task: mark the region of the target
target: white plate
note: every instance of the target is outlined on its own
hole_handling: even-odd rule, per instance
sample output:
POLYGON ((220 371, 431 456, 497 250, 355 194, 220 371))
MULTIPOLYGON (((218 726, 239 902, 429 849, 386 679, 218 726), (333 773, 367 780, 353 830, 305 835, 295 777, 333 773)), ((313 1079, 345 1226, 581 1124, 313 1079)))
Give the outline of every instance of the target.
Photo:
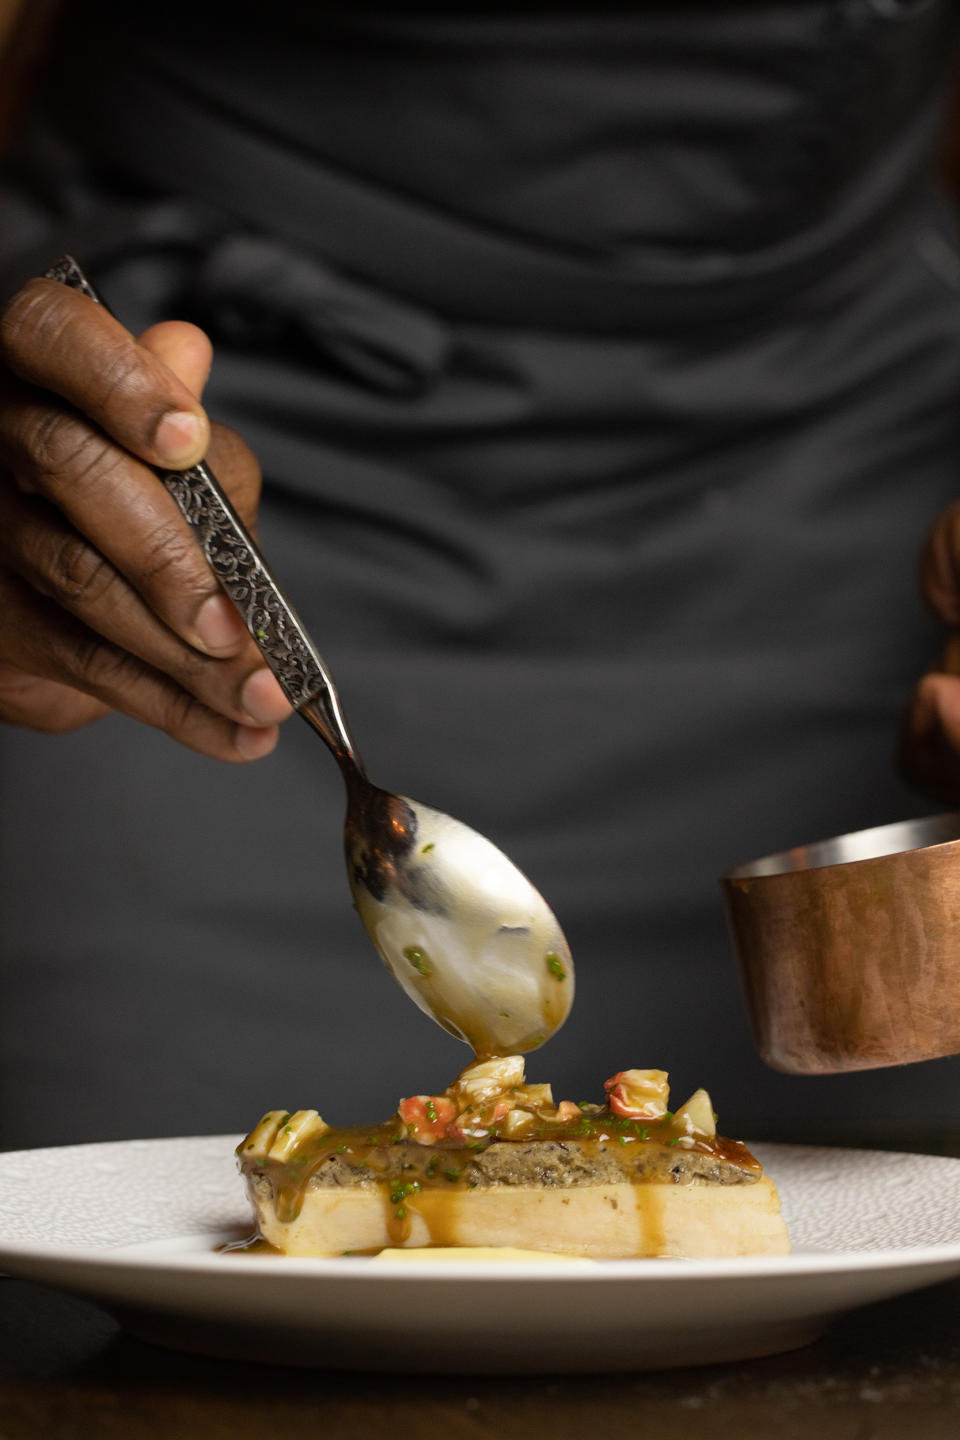
POLYGON ((70 1291, 108 1308, 133 1334, 162 1345, 220 1356, 336 1368, 502 1373, 601 1372, 727 1361, 786 1351, 814 1340, 831 1320, 851 1308, 960 1275, 960 1159, 835 1149, 760 1145, 753 1147, 780 1190, 794 1245, 793 1255, 706 1261, 612 1261, 572 1266, 561 1261, 439 1264, 407 1260, 395 1267, 362 1259, 310 1260, 215 1252, 215 1245, 250 1231, 249 1213, 231 1152, 239 1137, 224 1136, 98 1144, 0 1154, 0 1269, 70 1291))

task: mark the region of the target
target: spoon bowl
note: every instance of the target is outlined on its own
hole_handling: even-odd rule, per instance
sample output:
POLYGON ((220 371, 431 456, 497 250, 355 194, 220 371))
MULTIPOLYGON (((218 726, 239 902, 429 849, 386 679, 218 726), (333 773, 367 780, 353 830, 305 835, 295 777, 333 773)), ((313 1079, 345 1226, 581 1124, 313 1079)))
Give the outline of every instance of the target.
POLYGON ((373 786, 361 772, 347 773, 348 809, 344 836, 348 874, 357 912, 386 967, 417 1006, 482 1056, 526 1052, 540 1046, 564 1022, 573 1000, 573 966, 563 932, 542 896, 500 849, 471 828, 434 808, 373 786))
POLYGON ((384 964, 415 1004, 445 1029, 470 1045, 479 1056, 524 1053, 539 1047, 562 1025, 572 1005, 574 990, 573 962, 563 932, 543 897, 513 862, 487 838, 442 811, 373 785, 362 766, 327 675, 327 705, 314 700, 300 707, 301 716, 320 734, 338 761, 347 791, 345 850, 349 883, 357 913, 384 964))

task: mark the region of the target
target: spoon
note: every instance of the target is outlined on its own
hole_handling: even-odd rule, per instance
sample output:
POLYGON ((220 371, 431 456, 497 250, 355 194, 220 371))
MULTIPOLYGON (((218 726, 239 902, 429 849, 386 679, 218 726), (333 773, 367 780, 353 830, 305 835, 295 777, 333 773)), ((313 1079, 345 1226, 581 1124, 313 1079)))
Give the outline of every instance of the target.
MULTIPOLYGON (((321 737, 337 761, 346 787, 345 851, 350 888, 359 917, 385 965, 415 1004, 445 1029, 468 1043, 482 1057, 521 1053, 537 1048, 563 1024, 573 1000, 574 976, 569 949, 559 925, 540 893, 496 845, 458 820, 417 801, 381 789, 369 780, 348 728, 334 681, 294 610, 283 595, 252 538, 208 467, 202 462, 184 472, 156 472, 194 532, 206 558, 298 715, 321 737)), ((45 275, 104 304, 73 256, 62 256, 45 275)))

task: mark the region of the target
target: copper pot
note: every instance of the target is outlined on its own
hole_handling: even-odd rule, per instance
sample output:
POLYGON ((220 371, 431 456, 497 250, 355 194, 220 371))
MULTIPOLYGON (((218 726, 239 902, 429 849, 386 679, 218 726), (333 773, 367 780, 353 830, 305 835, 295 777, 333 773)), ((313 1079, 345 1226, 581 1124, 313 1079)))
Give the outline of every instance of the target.
POLYGON ((858 832, 769 856, 732 870, 720 878, 757 1047, 764 1061, 780 1071, 805 1074, 870 1069, 960 1053, 960 814, 947 814, 858 832))

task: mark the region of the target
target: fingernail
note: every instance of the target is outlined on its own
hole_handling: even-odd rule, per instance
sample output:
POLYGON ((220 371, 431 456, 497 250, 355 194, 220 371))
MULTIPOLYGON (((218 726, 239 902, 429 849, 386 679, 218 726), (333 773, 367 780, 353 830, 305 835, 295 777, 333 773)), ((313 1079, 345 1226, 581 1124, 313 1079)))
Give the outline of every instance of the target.
POLYGON ((216 594, 205 601, 198 612, 194 624, 195 633, 205 650, 215 653, 235 650, 246 635, 246 630, 238 613, 227 597, 221 594, 216 594))
POLYGON ((235 747, 245 760, 254 760, 264 757, 275 748, 279 733, 276 726, 260 728, 237 726, 235 730, 235 747))
POLYGON ((205 434, 205 428, 199 416, 191 412, 173 411, 163 416, 156 429, 154 437, 154 448, 165 462, 178 468, 194 463, 200 458, 205 434))
POLYGON ((260 725, 272 725, 286 718, 291 712, 291 706, 273 674, 267 668, 263 667, 252 672, 244 683, 241 693, 241 703, 243 708, 253 721, 260 725))

